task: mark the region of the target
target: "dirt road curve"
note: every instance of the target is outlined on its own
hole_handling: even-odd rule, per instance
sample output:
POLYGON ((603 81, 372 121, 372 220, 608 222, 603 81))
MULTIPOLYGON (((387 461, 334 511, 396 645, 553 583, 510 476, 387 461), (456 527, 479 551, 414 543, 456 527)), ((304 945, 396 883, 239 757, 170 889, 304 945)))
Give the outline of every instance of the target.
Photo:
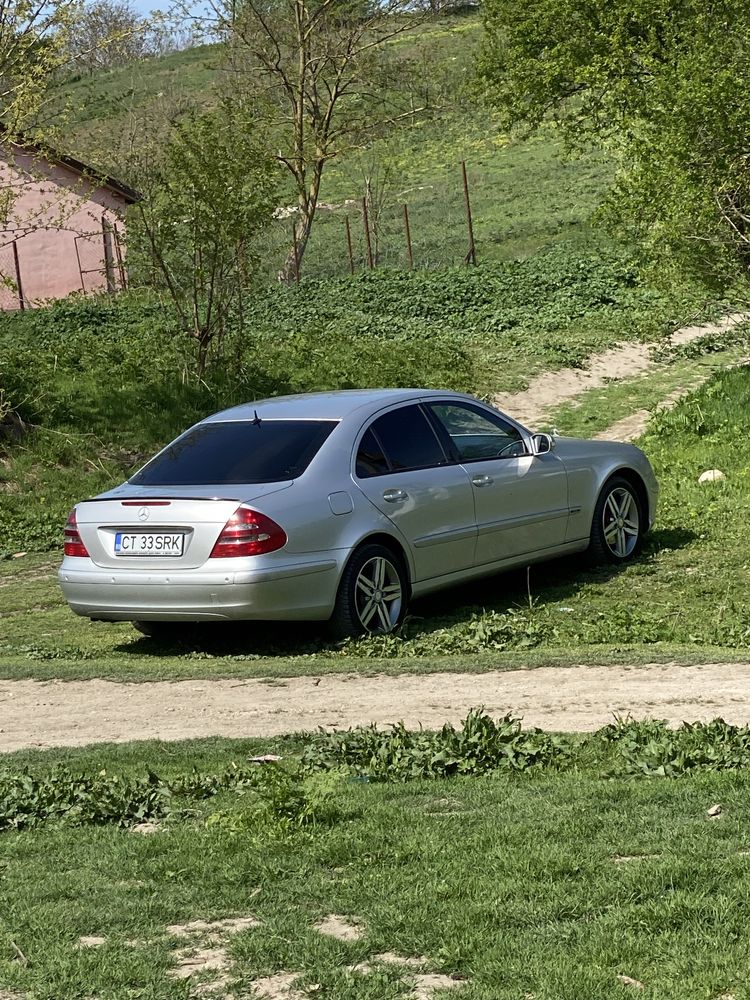
POLYGON ((482 705, 492 714, 521 714, 527 724, 555 730, 580 731, 593 730, 612 720, 613 713, 665 718, 672 722, 708 720, 720 715, 732 723, 750 723, 750 664, 711 664, 689 667, 667 664, 636 667, 558 667, 480 674, 439 674, 392 676, 325 675, 266 682, 255 680, 217 680, 122 684, 98 680, 79 682, 0 681, 0 752, 32 747, 73 746, 94 742, 156 738, 171 740, 216 735, 236 737, 266 736, 322 726, 344 727, 371 722, 383 724, 403 719, 409 726, 437 727, 447 721, 458 722, 471 707, 482 705))
MULTIPOLYGON (((632 378, 658 366, 651 357, 649 344, 629 343, 618 345, 607 351, 591 357, 585 368, 560 369, 542 374, 533 379, 526 391, 502 394, 494 397, 493 404, 511 414, 516 419, 531 428, 544 421, 554 408, 588 390, 601 387, 613 380, 632 378)), ((725 316, 716 323, 685 327, 675 332, 668 340, 672 346, 680 346, 705 336, 717 336, 748 320, 748 313, 736 313, 725 316)), ((612 434, 600 435, 616 440, 616 431, 612 434)), ((634 438, 643 428, 629 432, 634 438)))

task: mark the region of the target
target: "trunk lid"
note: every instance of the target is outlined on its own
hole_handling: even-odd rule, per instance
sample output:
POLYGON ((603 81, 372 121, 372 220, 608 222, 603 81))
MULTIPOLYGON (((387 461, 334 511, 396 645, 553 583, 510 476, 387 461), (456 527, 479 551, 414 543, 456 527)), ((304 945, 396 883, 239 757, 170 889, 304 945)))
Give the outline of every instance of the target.
POLYGON ((240 488, 234 495, 225 487, 212 496, 211 488, 178 491, 167 488, 154 489, 122 487, 106 495, 80 503, 76 509, 78 531, 92 561, 102 568, 149 570, 190 570, 204 565, 228 520, 242 503, 252 506, 254 500, 288 487, 292 483, 279 483, 240 488))

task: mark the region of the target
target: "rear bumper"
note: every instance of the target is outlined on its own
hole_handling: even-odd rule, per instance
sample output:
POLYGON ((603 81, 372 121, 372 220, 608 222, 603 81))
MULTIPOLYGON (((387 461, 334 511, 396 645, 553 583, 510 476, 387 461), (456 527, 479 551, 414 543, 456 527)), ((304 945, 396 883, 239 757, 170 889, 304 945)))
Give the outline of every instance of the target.
POLYGON ((66 558, 59 571, 58 577, 63 594, 72 610, 79 615, 96 619, 117 621, 150 620, 195 621, 230 620, 326 620, 333 611, 339 575, 339 563, 333 558, 241 571, 227 571, 225 567, 212 571, 166 572, 146 572, 134 570, 108 570, 97 567, 88 559, 66 558))

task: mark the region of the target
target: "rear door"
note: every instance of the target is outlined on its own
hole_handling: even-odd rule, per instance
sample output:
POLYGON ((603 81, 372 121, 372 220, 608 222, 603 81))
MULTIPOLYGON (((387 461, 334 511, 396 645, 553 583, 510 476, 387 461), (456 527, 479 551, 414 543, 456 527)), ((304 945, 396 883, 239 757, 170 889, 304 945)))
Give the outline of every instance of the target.
POLYGON ((477 532, 475 565, 479 566, 532 554, 564 544, 569 514, 567 476, 563 462, 552 452, 541 455, 532 455, 522 432, 499 414, 480 405, 461 401, 429 403, 429 409, 447 434, 446 444, 466 470, 473 492, 476 512, 477 532))
POLYGON ((354 476, 357 486, 374 505, 394 523, 411 548, 417 581, 423 581, 471 567, 473 563, 476 532, 472 488, 465 470, 447 455, 429 419, 420 405, 408 404, 390 410, 373 420, 362 432, 357 447, 354 476))

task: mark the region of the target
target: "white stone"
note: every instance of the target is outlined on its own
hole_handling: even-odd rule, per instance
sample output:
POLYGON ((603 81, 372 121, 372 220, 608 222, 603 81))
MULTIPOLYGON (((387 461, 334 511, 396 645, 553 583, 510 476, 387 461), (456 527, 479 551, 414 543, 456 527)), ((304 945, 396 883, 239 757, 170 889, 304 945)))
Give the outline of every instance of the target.
POLYGON ((721 481, 726 479, 725 473, 718 469, 711 469, 703 472, 697 481, 702 484, 708 482, 721 481))

